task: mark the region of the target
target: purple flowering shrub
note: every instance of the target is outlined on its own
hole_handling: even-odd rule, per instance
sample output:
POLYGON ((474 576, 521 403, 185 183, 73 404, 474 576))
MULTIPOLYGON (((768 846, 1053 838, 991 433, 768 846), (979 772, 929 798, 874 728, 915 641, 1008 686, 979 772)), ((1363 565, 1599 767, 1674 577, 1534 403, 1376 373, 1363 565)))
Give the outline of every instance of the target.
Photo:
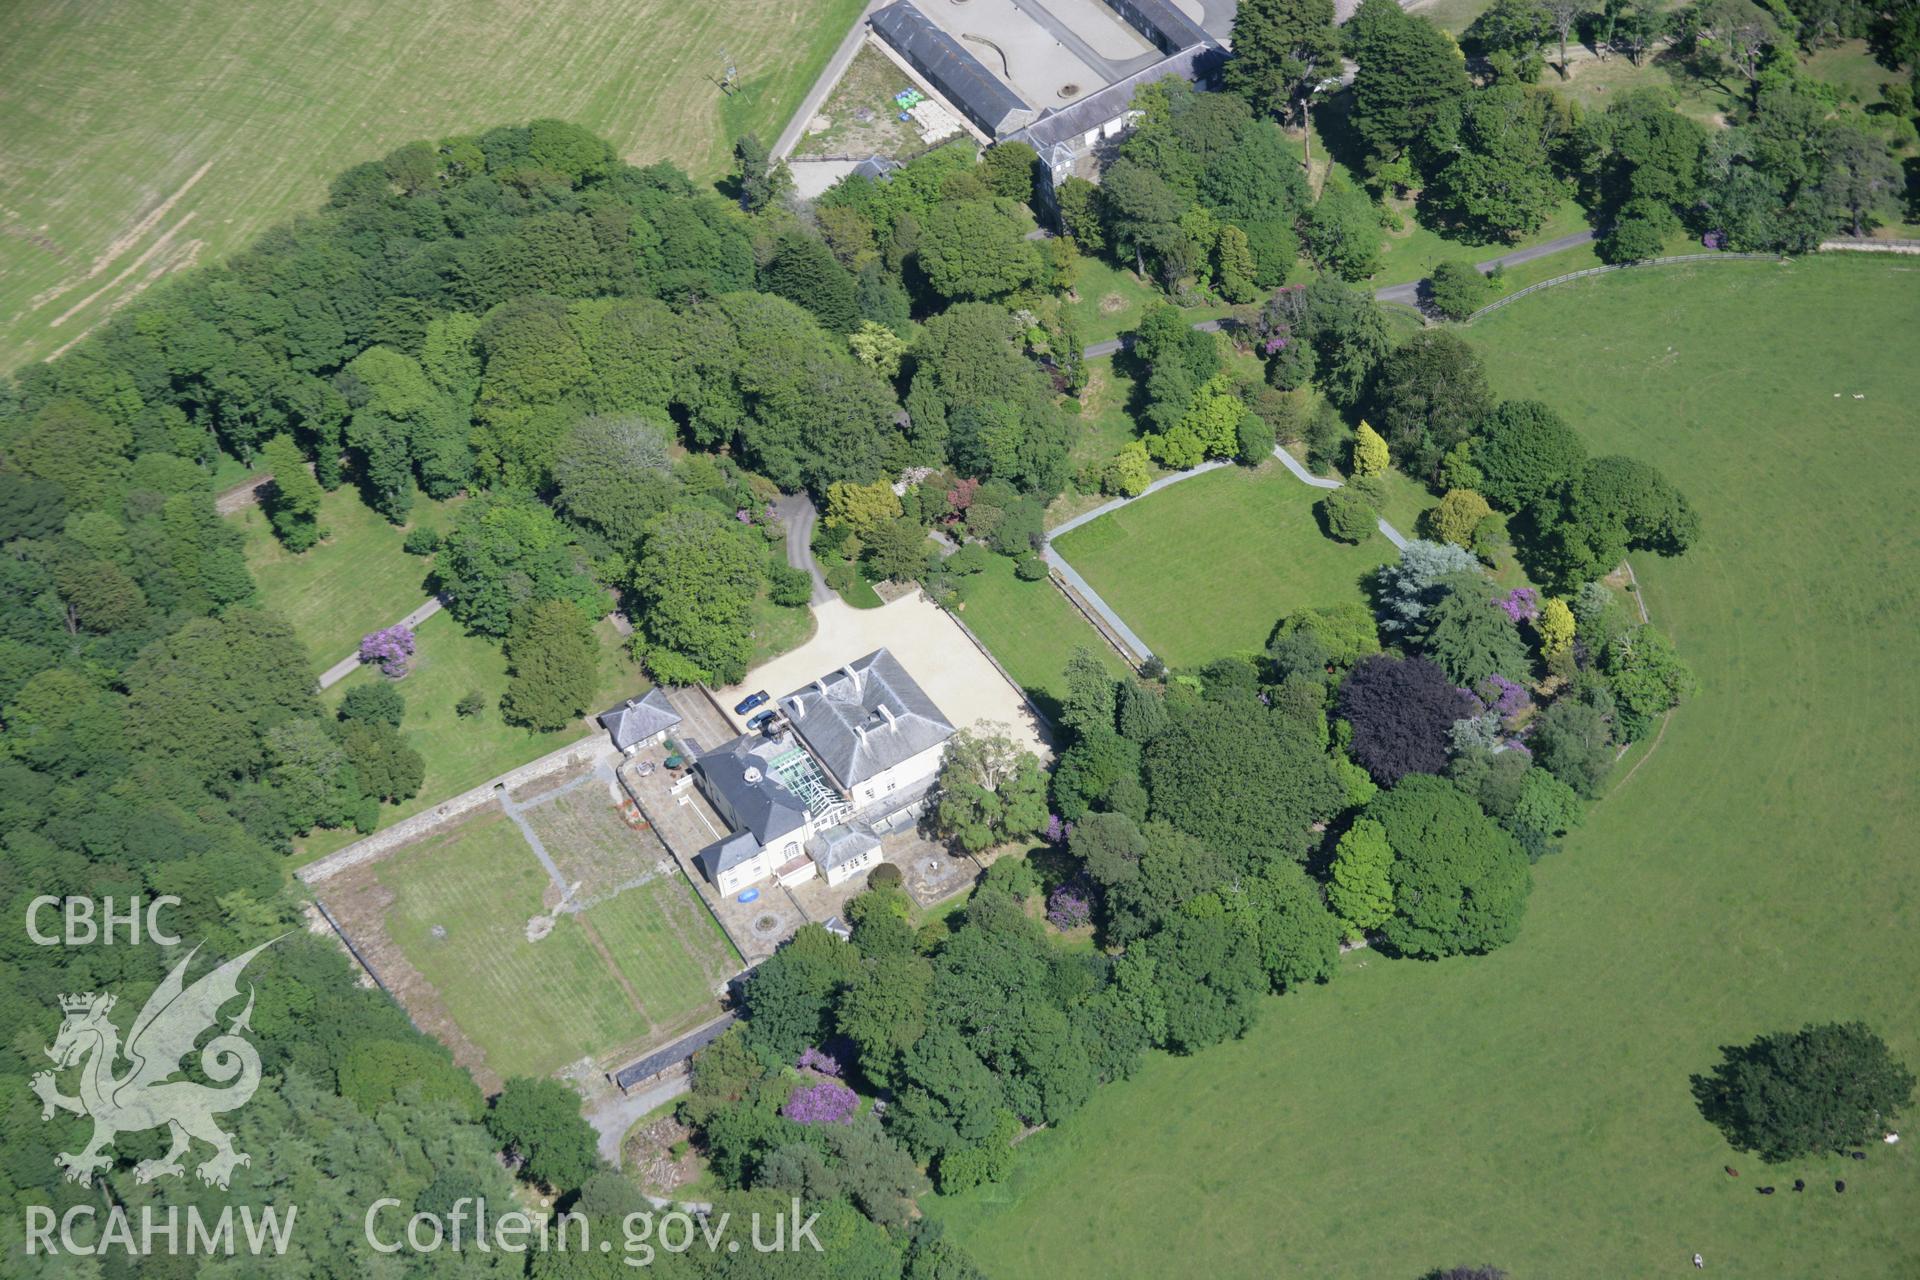
POLYGON ((1495 672, 1472 689, 1473 694, 1486 709, 1495 714, 1503 725, 1511 726, 1516 719, 1532 706, 1532 700, 1527 688, 1495 672))
POLYGON ((848 1086, 832 1078, 818 1078, 795 1087, 782 1107, 783 1115, 801 1125, 849 1124, 858 1108, 858 1095, 848 1086))
POLYGON ((362 664, 377 664, 388 678, 398 679, 407 674, 409 661, 415 650, 415 639, 412 630, 402 624, 364 635, 359 645, 358 656, 362 664))
POLYGON ((1723 231, 1716 230, 1705 232, 1701 239, 1702 244, 1706 249, 1717 250, 1725 249, 1726 237, 1723 231))
POLYGON ((1540 610, 1539 593, 1532 588, 1522 587, 1515 589, 1494 602, 1516 624, 1523 621, 1532 622, 1538 618, 1540 610))
POLYGON ((842 1073, 843 1067, 836 1058, 815 1047, 809 1046, 804 1051, 796 1064, 799 1070, 837 1079, 842 1073))
POLYGON ((1064 820, 1059 814, 1050 814, 1043 833, 1044 838, 1049 844, 1064 845, 1073 832, 1074 823, 1064 820))
POLYGON ((1077 879, 1060 886, 1048 897, 1046 916, 1049 923, 1060 930, 1068 930, 1086 925, 1092 922, 1093 910, 1090 888, 1082 881, 1077 879))

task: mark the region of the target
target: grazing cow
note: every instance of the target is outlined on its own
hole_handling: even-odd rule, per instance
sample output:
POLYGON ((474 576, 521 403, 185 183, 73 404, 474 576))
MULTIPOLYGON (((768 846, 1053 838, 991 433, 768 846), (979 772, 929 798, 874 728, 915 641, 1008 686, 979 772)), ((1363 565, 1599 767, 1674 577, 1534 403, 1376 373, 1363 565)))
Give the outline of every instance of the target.
POLYGON ((1842 1180, 1836 1180, 1834 1184, 1836 1193, 1844 1193, 1846 1189, 1846 1183, 1842 1180))
POLYGON ((1804 1179, 1797 1179, 1794 1181, 1793 1190, 1797 1192, 1803 1192, 1805 1188, 1805 1184, 1804 1179))
POLYGON ((1731 1177, 1739 1177, 1737 1170, 1730 1166, 1724 1166, 1724 1172, 1731 1177))
POLYGON ((1771 1186, 1757 1187, 1756 1189, 1760 1195, 1768 1196, 1775 1194, 1776 1188, 1771 1186))
POLYGON ((1867 1159, 1865 1151, 1856 1151, 1850 1153, 1852 1159, 1859 1161, 1863 1161, 1867 1159))

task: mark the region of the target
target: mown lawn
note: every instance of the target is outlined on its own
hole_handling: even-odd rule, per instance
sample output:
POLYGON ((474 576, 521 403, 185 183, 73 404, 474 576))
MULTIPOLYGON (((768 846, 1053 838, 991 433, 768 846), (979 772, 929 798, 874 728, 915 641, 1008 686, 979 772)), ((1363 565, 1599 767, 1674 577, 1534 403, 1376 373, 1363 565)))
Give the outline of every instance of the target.
POLYGON ((1351 953, 1332 987, 1276 1000, 1246 1040, 1183 1059, 1155 1055, 1134 1081, 1103 1088, 1083 1114, 1025 1144, 1008 1183, 933 1208, 991 1275, 1059 1280, 1117 1275, 1416 1276, 1430 1268, 1489 1260, 1517 1276, 1625 1277, 1687 1274, 1697 1250, 1713 1275, 1911 1277, 1920 1168, 1912 1140, 1851 1160, 1803 1161, 1773 1169, 1732 1151, 1692 1106, 1687 1077, 1714 1064, 1719 1046, 1814 1020, 1866 1018, 1910 1064, 1920 1065, 1920 864, 1912 857, 1920 695, 1910 631, 1920 589, 1911 479, 1920 460, 1910 407, 1920 401, 1920 269, 1884 261, 1816 259, 1790 265, 1728 264, 1609 275, 1530 297, 1469 329, 1499 393, 1547 398, 1585 433, 1592 447, 1655 460, 1702 511, 1704 539, 1685 559, 1634 558, 1649 608, 1695 666, 1703 686, 1632 779, 1616 785, 1560 854, 1540 864, 1521 938, 1495 955, 1426 964, 1351 953))
POLYGON ((543 5, 514 5, 501 0, 348 0, 324 6, 253 4, 235 0, 185 0, 162 7, 21 0, 0 8, 0 168, 6 176, 0 223, 0 367, 10 368, 60 348, 169 271, 218 260, 294 214, 321 205, 336 173, 415 139, 470 133, 546 115, 575 121, 606 136, 620 155, 639 163, 670 159, 704 180, 726 172, 733 139, 752 131, 771 143, 861 10, 861 0, 737 0, 723 4, 677 4, 662 0, 565 0, 543 5), (731 97, 718 86, 730 59, 738 73, 731 97))
POLYGON ((445 531, 459 502, 436 503, 418 494, 407 526, 396 526, 364 504, 351 486, 344 486, 324 497, 320 519, 330 536, 309 550, 293 555, 280 544, 260 508, 253 505, 228 518, 246 534, 246 557, 264 607, 289 619, 307 647, 317 673, 353 653, 363 635, 398 621, 424 602, 431 558, 408 555, 401 546, 409 528, 424 527, 445 531))
POLYGON ((959 608, 959 615, 1022 687, 1044 706, 1055 704, 1065 695, 1064 672, 1066 663, 1076 649, 1084 646, 1099 655, 1118 677, 1130 669, 1109 644, 1047 579, 1024 583, 1015 576, 1012 559, 993 554, 985 571, 968 579, 965 603, 959 608))
MULTIPOLYGON (((388 825, 572 742, 588 731, 584 724, 545 734, 504 723, 498 702, 507 685, 507 662, 497 641, 470 635, 445 611, 428 618, 416 632, 417 647, 411 670, 399 686, 407 702, 402 734, 426 759, 426 781, 416 799, 381 809, 381 825, 388 825), (454 706, 471 689, 483 693, 484 709, 470 717, 459 717, 454 706)), ((595 624, 601 643, 599 683, 589 714, 644 691, 650 685, 608 622, 595 624)), ((299 860, 309 860, 358 839, 352 830, 320 830, 300 842, 299 860)), ((323 695, 332 706, 354 685, 384 679, 376 669, 361 667, 323 695)))
POLYGON ((1323 534, 1313 507, 1323 491, 1307 487, 1274 461, 1255 471, 1225 467, 1181 482, 1068 533, 1053 544, 1154 651, 1174 666, 1197 665, 1219 655, 1260 649, 1280 616, 1302 608, 1339 603, 1359 596, 1361 577, 1392 554, 1392 546, 1378 533, 1357 547, 1332 541, 1323 534))
MULTIPOLYGON (((1115 339, 1137 327, 1142 317, 1154 306, 1169 301, 1163 291, 1150 282, 1144 282, 1129 269, 1123 268, 1091 254, 1082 257, 1075 285, 1077 300, 1067 303, 1065 309, 1075 322, 1084 345, 1115 339)), ((1220 317, 1231 309, 1222 304, 1183 309, 1190 322, 1220 317)))
POLYGON ((550 880, 510 819, 498 814, 464 823, 452 833, 413 847, 377 865, 378 879, 396 895, 385 919, 390 936, 434 987, 452 1018, 486 1055, 489 1068, 499 1076, 544 1075, 583 1056, 596 1056, 645 1039, 650 1022, 630 1001, 583 931, 579 917, 562 915, 549 935, 537 942, 526 941, 526 922, 541 911, 550 880), (435 925, 445 929, 445 937, 433 936, 435 925))
MULTIPOLYGON (((433 985, 454 1021, 485 1053, 489 1069, 501 1077, 545 1074, 583 1057, 604 1059, 689 1029, 716 1010, 715 986, 738 967, 738 957, 677 870, 622 891, 576 915, 559 915, 550 935, 529 943, 526 924, 552 895, 550 881, 514 822, 495 812, 379 863, 376 875, 396 896, 385 917, 389 935, 433 985)), ((655 852, 635 837, 631 873, 637 875, 655 852)))

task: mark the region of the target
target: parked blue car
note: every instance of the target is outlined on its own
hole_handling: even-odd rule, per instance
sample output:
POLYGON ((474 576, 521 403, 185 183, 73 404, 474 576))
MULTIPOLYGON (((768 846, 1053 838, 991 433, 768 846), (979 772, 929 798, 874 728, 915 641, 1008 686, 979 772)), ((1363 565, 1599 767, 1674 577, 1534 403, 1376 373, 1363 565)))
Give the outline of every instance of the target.
POLYGON ((767 691, 763 690, 752 694, 736 705, 735 710, 737 714, 744 715, 769 701, 770 696, 767 691))
POLYGON ((756 732, 765 728, 773 719, 776 713, 774 709, 769 708, 750 718, 746 723, 746 727, 749 732, 756 732))

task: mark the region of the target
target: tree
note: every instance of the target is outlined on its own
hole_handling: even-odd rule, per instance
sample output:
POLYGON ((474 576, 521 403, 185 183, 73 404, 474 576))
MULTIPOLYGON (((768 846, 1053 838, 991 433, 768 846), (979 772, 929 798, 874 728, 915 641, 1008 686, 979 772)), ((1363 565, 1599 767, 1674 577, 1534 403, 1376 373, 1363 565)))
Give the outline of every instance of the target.
POLYGON ((1615 700, 1620 737, 1629 741, 1642 740, 1651 729, 1655 717, 1676 706, 1698 688, 1694 675, 1662 632, 1651 625, 1642 625, 1620 634, 1611 641, 1600 659, 1615 700))
POLYGON ((1478 560, 1463 548, 1450 544, 1415 540, 1402 549, 1399 560, 1380 567, 1376 580, 1376 592, 1381 614, 1380 626, 1389 633, 1400 635, 1418 634, 1425 610, 1444 594, 1458 575, 1478 574, 1478 560))
POLYGON ((1319 385, 1333 405, 1350 411, 1365 402, 1377 370, 1392 348, 1392 334, 1380 309, 1371 298, 1336 281, 1322 279, 1308 284, 1304 296, 1304 315, 1301 334, 1313 347, 1319 385))
POLYGON ((323 493, 309 470, 305 459, 290 436, 282 434, 268 441, 262 452, 262 462, 274 476, 261 500, 277 535, 289 551, 298 552, 308 549, 326 534, 317 521, 323 493))
POLYGON ((1244 1033, 1253 1023, 1258 998, 1270 987, 1253 933, 1218 914, 1202 916, 1180 915, 1169 921, 1166 927, 1137 945, 1154 964, 1165 1005, 1167 1049, 1189 1054, 1244 1033))
POLYGON ((1570 33, 1581 17, 1592 11, 1592 0, 1541 0, 1553 34, 1557 36, 1560 57, 1558 67, 1562 81, 1569 77, 1567 44, 1570 33))
POLYGON ((1437 774, 1446 767, 1452 723, 1478 710, 1472 699, 1458 688, 1435 663, 1423 657, 1404 659, 1380 655, 1361 660, 1342 684, 1336 702, 1338 714, 1352 725, 1351 755, 1381 786, 1392 786, 1410 774, 1437 774))
POLYGON ((1526 676, 1529 664, 1526 649, 1512 620, 1495 605, 1486 579, 1476 574, 1448 581, 1448 589, 1423 615, 1417 642, 1422 653, 1437 663, 1455 684, 1470 688, 1496 674, 1512 678, 1526 676))
POLYGON ((447 597, 449 611, 473 633, 505 637, 519 609, 528 602, 567 599, 593 617, 599 612, 600 592, 586 573, 565 529, 547 506, 530 498, 487 492, 463 505, 433 563, 436 588, 447 597))
POLYGON ((1023 204, 1032 202, 1039 156, 1029 144, 1017 141, 1003 141, 987 148, 981 157, 980 173, 995 196, 1023 204))
POLYGON ((1373 156, 1391 160, 1422 135, 1431 121, 1446 105, 1468 94, 1470 84, 1462 57, 1450 38, 1429 20, 1403 12, 1394 0, 1363 0, 1345 29, 1349 54, 1360 66, 1353 82, 1352 125, 1373 156))
POLYGON ((1428 958, 1480 953, 1502 946, 1516 936, 1531 882, 1527 859, 1513 837, 1494 823, 1469 796, 1448 779, 1413 774, 1373 799, 1365 815, 1380 824, 1392 849, 1393 912, 1381 929, 1388 941, 1401 953, 1428 958))
POLYGON ((1575 697, 1561 697, 1535 719, 1528 743, 1538 764, 1582 795, 1592 799, 1599 794, 1602 783, 1614 761, 1613 733, 1604 709, 1575 697))
POLYGON ((1562 599, 1556 597, 1545 600, 1535 626, 1540 642, 1543 657, 1551 661, 1571 652, 1576 628, 1574 617, 1567 603, 1562 599))
POLYGON ((580 1114, 581 1097, 559 1081, 516 1077, 508 1080, 485 1117, 486 1128, 501 1144, 520 1159, 527 1179, 562 1191, 577 1188, 600 1167, 595 1131, 580 1114))
POLYGON ((1371 477, 1384 475, 1391 459, 1387 441, 1363 419, 1355 430, 1352 458, 1352 474, 1356 477, 1371 477))
POLYGON ((1465 320, 1483 305, 1491 290, 1488 279, 1469 263, 1454 259, 1444 259, 1434 267, 1430 280, 1430 296, 1433 307, 1450 320, 1465 320))
POLYGON ((1347 281, 1361 281, 1372 275, 1379 265, 1382 234, 1379 209, 1365 192, 1354 188, 1336 174, 1329 177, 1305 227, 1306 240, 1315 260, 1347 281))
POLYGON ((355 685, 343 695, 337 713, 339 720, 386 724, 398 729, 405 715, 405 698, 396 684, 382 682, 355 685))
POLYGON ((1756 1152, 1770 1164, 1834 1153, 1854 1145, 1873 1142, 1894 1128, 1899 1112, 1911 1102, 1916 1079, 1879 1036, 1861 1022, 1807 1025, 1799 1031, 1764 1034, 1747 1045, 1722 1047, 1723 1060, 1710 1075, 1692 1077, 1693 1093, 1704 1117, 1721 1129, 1735 1147, 1756 1152))
POLYGON ((1247 0, 1235 13, 1232 35, 1233 56, 1225 69, 1226 87, 1244 97, 1256 112, 1270 113, 1289 123, 1303 123, 1312 93, 1329 68, 1338 66, 1339 44, 1333 0, 1247 0))
POLYGON ((1359 817, 1337 843, 1327 890, 1328 906, 1354 931, 1361 933, 1381 927, 1393 912, 1392 851, 1384 826, 1372 818, 1359 817))
POLYGON ((1421 195, 1421 204, 1446 221, 1484 236, 1512 241, 1538 230, 1565 199, 1568 188, 1553 168, 1550 151, 1557 123, 1546 98, 1515 85, 1492 85, 1452 101, 1438 110, 1422 139, 1428 183, 1421 195))
POLYGON ((709 510, 688 508, 658 518, 648 526, 630 583, 639 606, 636 645, 657 678, 667 683, 732 684, 744 676, 751 651, 751 607, 762 580, 761 553, 749 545, 738 523, 709 510))
POLYGON ((1009 201, 960 200, 937 205, 922 223, 918 254, 920 265, 933 289, 950 300, 983 300, 1001 297, 1033 284, 1041 275, 1042 266, 1037 245, 1025 238, 1026 227, 1009 201))
POLYGON ((820 239, 804 232, 795 231, 783 236, 762 273, 762 285, 767 291, 802 306, 815 316, 823 329, 840 334, 849 334, 860 324, 861 316, 853 278, 820 239))
POLYGON ((1884 141, 1852 125, 1836 124, 1827 129, 1824 140, 1825 172, 1818 188, 1827 201, 1844 211, 1847 229, 1853 237, 1864 237, 1873 226, 1885 220, 1897 220, 1900 195, 1904 186, 1900 165, 1884 141))
POLYGON ((1550 18, 1541 0, 1497 0, 1470 23, 1463 34, 1469 48, 1477 47, 1496 72, 1495 82, 1503 82, 1511 78, 1530 83, 1538 79, 1540 68, 1539 49, 1547 37, 1550 18))
POLYGON ((886 481, 878 480, 868 484, 837 482, 828 486, 824 523, 829 528, 848 528, 853 535, 864 541, 870 539, 879 527, 902 516, 901 500, 886 481))
POLYGON ((903 359, 909 348, 907 341, 886 325, 867 319, 849 337, 849 347, 858 359, 890 382, 898 376, 903 359))
POLYGON ((807 1046, 823 1044, 832 1031, 832 1009, 837 992, 858 975, 860 952, 818 925, 806 925, 756 969, 742 991, 751 1040, 784 1060, 793 1061, 807 1046))
POLYGON ((983 733, 964 728, 950 739, 937 783, 936 823, 940 831, 956 840, 971 853, 1003 841, 1039 832, 1046 822, 1046 779, 1035 754, 1020 748, 1003 732, 983 733))
POLYGON ((1432 539, 1464 547, 1473 546, 1475 528, 1491 514, 1491 507, 1480 494, 1464 489, 1449 489, 1438 504, 1425 513, 1427 532, 1432 539))
POLYGON ((1321 736, 1292 718, 1269 710, 1253 698, 1228 702, 1196 701, 1170 708, 1170 725, 1144 745, 1144 773, 1153 815, 1203 840, 1238 866, 1255 867, 1274 857, 1303 857, 1311 844, 1311 825, 1337 811, 1345 794, 1325 754, 1321 736))
MULTIPOLYGON (((1269 644, 1269 656, 1274 655, 1283 643, 1294 637, 1305 637, 1311 640, 1314 652, 1322 657, 1323 664, 1345 671, 1361 658, 1380 652, 1377 628, 1371 613, 1361 602, 1353 601, 1322 609, 1307 609, 1288 616, 1277 625, 1269 644)), ((1286 674, 1300 673, 1297 666, 1286 674)))
POLYGON ((1406 468, 1418 475, 1432 475, 1443 457, 1494 407, 1481 361, 1468 343, 1451 329, 1439 328, 1416 333, 1384 360, 1374 392, 1374 420, 1379 421, 1394 454, 1406 468))
POLYGON ((1238 898, 1229 897, 1225 905, 1253 931, 1262 965, 1274 990, 1291 990, 1304 985, 1329 981, 1337 969, 1341 937, 1340 923, 1324 904, 1318 884, 1300 867, 1279 865, 1269 869, 1267 873, 1247 880, 1238 898))
POLYGON ((1769 11, 1747 0, 1705 0, 1689 9, 1686 17, 1691 35, 1691 56, 1702 75, 1717 79, 1731 69, 1750 84, 1757 79, 1767 51, 1782 42, 1779 24, 1769 11))
POLYGON ((1516 511, 1537 500, 1578 469, 1585 460, 1585 446, 1576 432, 1549 406, 1537 400, 1506 400, 1474 427, 1473 458, 1482 475, 1482 492, 1505 509, 1516 511))
POLYGON ((1339 541, 1357 544, 1372 536, 1375 530, 1377 517, 1373 505, 1355 486, 1349 485, 1328 492, 1319 503, 1320 515, 1329 536, 1339 541))
POLYGON ((1137 439, 1125 443, 1105 469, 1101 477, 1103 491, 1131 497, 1137 496, 1145 490, 1152 480, 1152 462, 1145 443, 1137 439))
POLYGON ((927 538, 927 531, 918 522, 908 519, 893 519, 885 522, 875 529, 867 542, 864 557, 872 572, 885 580, 905 582, 925 574, 929 553, 936 550, 927 538))
POLYGON ((543 731, 560 730, 585 711, 597 685, 598 644, 591 630, 591 620, 568 600, 552 600, 532 604, 523 611, 506 640, 506 653, 511 677, 501 704, 503 720, 543 731))
POLYGON ((734 151, 742 206, 749 212, 759 212, 782 199, 791 191, 793 184, 791 172, 784 160, 775 160, 769 148, 752 132, 736 141, 734 151))
POLYGON ((1097 253, 1106 248, 1105 222, 1106 216, 1100 197, 1101 188, 1084 178, 1075 176, 1064 180, 1056 190, 1056 199, 1062 231, 1088 252, 1097 253))
POLYGON ((646 521, 666 510, 676 495, 669 451, 669 432, 655 422, 639 416, 594 414, 579 421, 567 432, 556 453, 551 471, 557 488, 555 504, 572 522, 593 530, 615 546, 631 549, 646 521))
POLYGON ((1528 517, 1535 533, 1527 549, 1539 568, 1538 576, 1568 587, 1609 573, 1629 549, 1651 550, 1663 555, 1681 555, 1699 536, 1699 517, 1681 493, 1653 466, 1621 455, 1589 460, 1579 471, 1529 508, 1528 517))

